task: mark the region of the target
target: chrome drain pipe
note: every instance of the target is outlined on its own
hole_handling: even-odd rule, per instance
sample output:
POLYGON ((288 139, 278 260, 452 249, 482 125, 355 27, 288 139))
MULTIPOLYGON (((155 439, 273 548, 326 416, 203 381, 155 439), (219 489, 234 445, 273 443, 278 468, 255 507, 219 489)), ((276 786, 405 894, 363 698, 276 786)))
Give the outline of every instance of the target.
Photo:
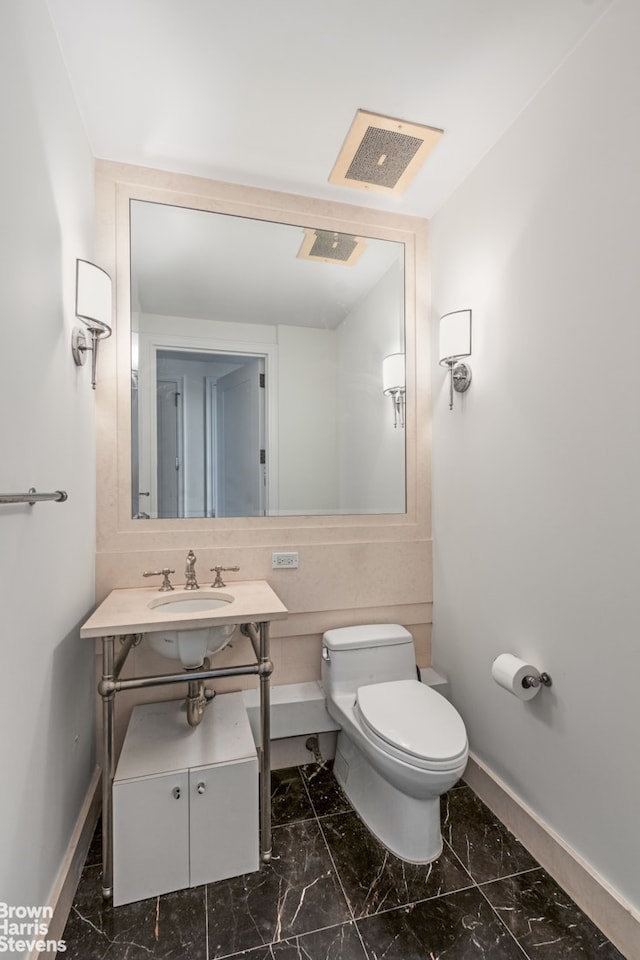
MULTIPOLYGON (((205 707, 215 697, 215 691, 205 687, 204 679, 198 681, 190 679, 188 682, 188 693, 185 700, 187 721, 191 727, 197 727, 203 719, 205 707)), ((209 658, 205 658, 201 666, 194 669, 197 670, 210 670, 210 662, 209 658)), ((185 667, 185 672, 190 673, 189 669, 185 667)))
POLYGON ((320 749, 318 735, 316 734, 309 737, 308 738, 305 743, 305 748, 312 753, 316 764, 320 767, 325 767, 325 761, 322 756, 320 749))

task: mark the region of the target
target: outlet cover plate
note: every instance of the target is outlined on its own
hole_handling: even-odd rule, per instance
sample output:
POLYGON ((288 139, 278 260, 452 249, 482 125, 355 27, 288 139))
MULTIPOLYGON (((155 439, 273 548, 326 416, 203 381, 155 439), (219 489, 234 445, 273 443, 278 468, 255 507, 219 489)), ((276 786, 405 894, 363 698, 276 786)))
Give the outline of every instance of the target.
POLYGON ((298 552, 272 552, 272 569, 297 569, 299 565, 299 559, 298 552))

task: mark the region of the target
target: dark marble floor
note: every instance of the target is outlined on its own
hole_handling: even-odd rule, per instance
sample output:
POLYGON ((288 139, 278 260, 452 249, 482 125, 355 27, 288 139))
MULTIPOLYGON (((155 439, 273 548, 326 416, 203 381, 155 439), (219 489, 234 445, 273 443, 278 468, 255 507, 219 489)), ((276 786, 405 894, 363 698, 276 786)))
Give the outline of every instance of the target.
POLYGON ((442 799, 444 850, 438 861, 423 867, 400 862, 372 838, 337 787, 330 770, 311 765, 273 772, 273 861, 255 873, 115 908, 105 905, 100 893, 100 845, 97 839, 91 848, 64 935, 67 960, 148 960, 152 958, 203 960, 218 958, 253 960, 497 960, 620 960, 621 955, 465 784, 457 786, 442 799))

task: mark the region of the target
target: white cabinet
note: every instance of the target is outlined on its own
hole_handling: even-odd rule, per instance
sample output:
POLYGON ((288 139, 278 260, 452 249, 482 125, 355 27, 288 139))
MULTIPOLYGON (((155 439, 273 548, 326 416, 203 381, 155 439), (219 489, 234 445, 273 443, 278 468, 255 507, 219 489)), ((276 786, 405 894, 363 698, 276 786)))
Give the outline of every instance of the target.
POLYGON ((114 906, 191 886, 195 886, 257 870, 259 866, 258 807, 258 766, 256 750, 241 693, 218 695, 206 708, 202 723, 197 728, 188 727, 183 700, 137 706, 132 714, 113 785, 114 906))

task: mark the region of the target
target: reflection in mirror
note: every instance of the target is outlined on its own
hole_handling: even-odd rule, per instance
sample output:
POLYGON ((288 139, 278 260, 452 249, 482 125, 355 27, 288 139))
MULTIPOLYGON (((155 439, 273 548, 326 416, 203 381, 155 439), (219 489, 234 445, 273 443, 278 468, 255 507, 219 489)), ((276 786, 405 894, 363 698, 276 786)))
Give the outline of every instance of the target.
POLYGON ((135 200, 130 203, 132 372, 132 516, 136 518, 288 516, 387 514, 405 513, 405 431, 394 424, 393 410, 383 392, 382 363, 389 354, 404 354, 404 247, 401 243, 135 200))

